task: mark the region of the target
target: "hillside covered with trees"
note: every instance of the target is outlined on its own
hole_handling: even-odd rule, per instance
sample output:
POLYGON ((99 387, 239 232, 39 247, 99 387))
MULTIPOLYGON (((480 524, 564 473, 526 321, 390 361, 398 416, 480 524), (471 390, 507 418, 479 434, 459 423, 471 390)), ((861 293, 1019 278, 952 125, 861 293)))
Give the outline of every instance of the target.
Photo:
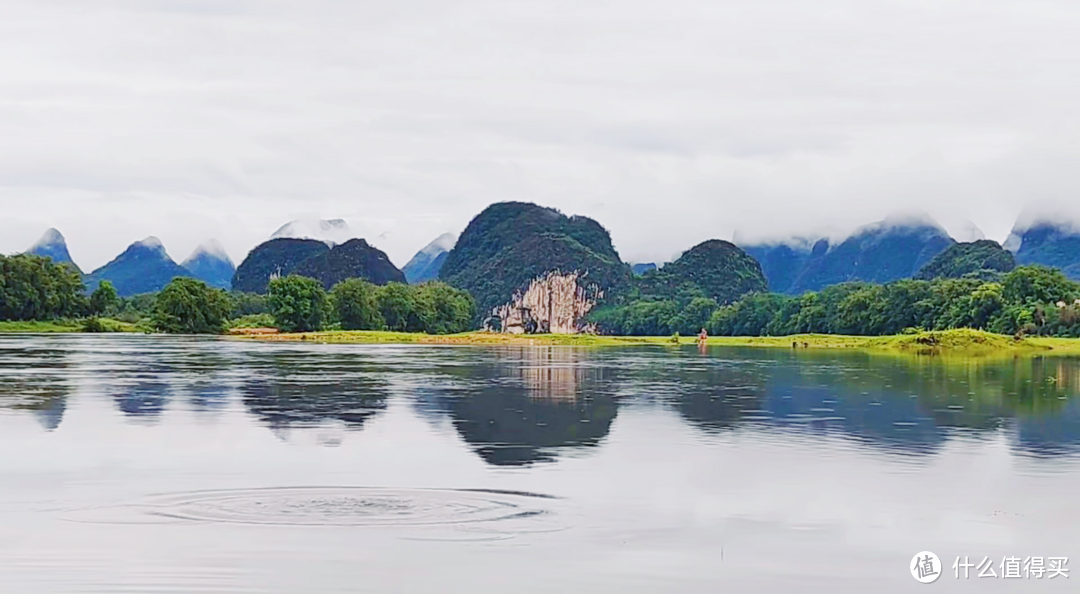
POLYGON ((405 282, 405 275, 392 264, 385 253, 369 244, 364 239, 351 239, 341 244, 331 246, 321 240, 280 237, 264 242, 251 251, 237 269, 232 281, 233 290, 256 293, 266 293, 271 279, 296 274, 319 280, 325 289, 329 289, 337 283, 350 278, 361 278, 380 285, 390 282, 405 282))
POLYGON ((495 307, 509 302, 515 292, 525 289, 532 280, 550 271, 582 272, 587 283, 594 284, 607 293, 623 290, 629 285, 631 274, 629 266, 621 261, 611 242, 609 232, 593 219, 580 216, 567 217, 556 210, 528 203, 506 202, 490 205, 472 220, 448 254, 440 270, 440 280, 470 293, 476 299, 478 316, 488 315, 495 307))
POLYGON ((673 262, 634 278, 625 292, 617 295, 588 316, 604 333, 636 335, 667 335, 673 332, 696 333, 707 321, 712 312, 722 305, 730 304, 747 294, 768 291, 768 285, 759 263, 735 245, 722 240, 709 240, 690 249, 673 262))
POLYGON ((1001 273, 1006 273, 1016 268, 1016 260, 1012 253, 1006 250, 993 240, 980 240, 972 242, 954 244, 936 256, 919 271, 915 278, 925 280, 940 278, 960 278, 970 274, 986 280, 993 280, 999 277, 1001 273))
POLYGON ((823 239, 812 242, 801 240, 792 245, 784 244, 742 245, 743 249, 760 262, 772 290, 779 293, 798 294, 845 282, 858 281, 883 283, 912 277, 932 259, 955 242, 937 223, 928 218, 891 218, 864 227, 838 243, 823 239))

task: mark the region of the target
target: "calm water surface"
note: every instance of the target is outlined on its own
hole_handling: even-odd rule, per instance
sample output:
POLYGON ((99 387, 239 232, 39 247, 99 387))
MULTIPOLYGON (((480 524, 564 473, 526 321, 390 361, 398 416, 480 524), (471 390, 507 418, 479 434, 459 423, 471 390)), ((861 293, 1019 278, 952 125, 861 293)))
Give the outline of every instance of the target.
POLYGON ((645 347, 610 349, 259 344, 182 337, 0 336, 0 592, 735 592, 1080 591, 1080 574, 1067 580, 954 579, 950 565, 955 557, 1066 556, 1080 568, 1080 360, 1061 358, 979 361, 803 351, 645 347), (946 575, 933 585, 919 585, 907 572, 911 556, 926 549, 945 559, 946 575))

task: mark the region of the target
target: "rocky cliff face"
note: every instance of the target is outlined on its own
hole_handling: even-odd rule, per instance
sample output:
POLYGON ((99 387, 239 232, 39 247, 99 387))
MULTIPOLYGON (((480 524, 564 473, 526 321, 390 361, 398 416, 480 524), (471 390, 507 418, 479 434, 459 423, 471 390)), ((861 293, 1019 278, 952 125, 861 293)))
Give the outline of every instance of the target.
POLYGON ((573 334, 589 330, 589 326, 582 321, 584 317, 603 296, 603 292, 595 285, 582 286, 579 282, 583 278, 576 272, 568 274, 553 271, 533 280, 525 291, 515 294, 511 302, 494 308, 486 326, 492 330, 497 322, 500 332, 515 334, 532 333, 573 334))

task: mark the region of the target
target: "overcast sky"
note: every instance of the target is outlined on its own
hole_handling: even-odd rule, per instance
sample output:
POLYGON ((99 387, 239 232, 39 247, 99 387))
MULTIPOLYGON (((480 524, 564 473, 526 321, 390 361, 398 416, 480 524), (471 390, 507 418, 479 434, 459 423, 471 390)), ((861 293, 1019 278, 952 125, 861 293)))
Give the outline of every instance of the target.
POLYGON ((531 201, 596 218, 609 229, 624 260, 664 260, 702 240, 844 232, 897 211, 926 211, 958 235, 973 221, 991 238, 1002 241, 1025 208, 1077 202, 1080 179, 1080 2, 1050 0, 706 0, 528 1, 382 0, 0 0, 0 253, 23 251, 50 225, 65 233, 75 261, 86 270, 102 265, 135 240, 156 234, 178 262, 205 238, 217 237, 237 262, 282 224, 297 217, 342 218, 401 266, 421 247, 445 231, 459 232, 488 203, 506 200, 531 201))

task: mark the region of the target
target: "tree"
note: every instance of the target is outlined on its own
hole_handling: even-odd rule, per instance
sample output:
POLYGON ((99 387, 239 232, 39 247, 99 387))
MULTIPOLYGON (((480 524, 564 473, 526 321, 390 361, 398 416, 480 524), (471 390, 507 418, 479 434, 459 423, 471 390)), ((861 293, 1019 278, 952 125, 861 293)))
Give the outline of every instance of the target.
POLYGON ((472 328, 472 321, 475 316, 476 305, 474 300, 468 292, 454 288, 443 282, 428 282, 411 288, 414 293, 414 302, 417 313, 416 317, 422 325, 422 331, 432 334, 442 334, 463 332, 472 328))
POLYGON ((992 319, 1004 309, 1003 288, 999 283, 985 283, 971 293, 971 326, 981 330, 987 327, 992 319))
POLYGON ((199 280, 187 277, 176 277, 156 296, 152 319, 155 328, 163 332, 178 334, 216 334, 222 332, 231 309, 231 303, 226 293, 222 290, 213 288, 199 280))
POLYGON ((89 310, 92 315, 103 315, 113 312, 117 310, 121 302, 117 292, 115 288, 111 282, 107 280, 102 280, 90 296, 89 303, 89 310))
POLYGON ((271 313, 278 328, 286 332, 307 332, 321 329, 330 311, 326 292, 320 283, 314 279, 295 275, 290 275, 283 278, 276 278, 270 281, 269 286, 268 301, 271 313))
POLYGON ((695 297, 673 317, 669 321, 669 325, 673 331, 685 335, 694 335, 707 326, 711 315, 717 309, 718 305, 715 299, 703 297, 695 297))
POLYGON ((85 287, 78 273, 66 265, 53 263, 50 258, 27 254, 7 257, 0 255, 0 319, 13 320, 43 320, 83 315, 89 305, 84 294, 85 287))
POLYGON ((251 315, 269 313, 269 307, 266 296, 255 293, 239 291, 233 291, 230 295, 232 303, 232 310, 231 317, 236 318, 251 315))
POLYGON ((378 308, 385 322, 387 329, 394 331, 409 332, 416 332, 422 329, 417 315, 415 298, 409 286, 402 283, 389 283, 379 289, 377 295, 378 308))
POLYGON ((382 329, 385 325, 377 300, 378 289, 375 285, 363 279, 353 278, 338 283, 330 291, 330 302, 337 320, 345 330, 375 330, 382 329))
POLYGON ((1003 281, 1003 296, 1006 301, 1016 303, 1054 303, 1058 301, 1072 302, 1080 293, 1077 283, 1069 280, 1060 270, 1039 266, 1022 266, 1005 275, 1003 281))

